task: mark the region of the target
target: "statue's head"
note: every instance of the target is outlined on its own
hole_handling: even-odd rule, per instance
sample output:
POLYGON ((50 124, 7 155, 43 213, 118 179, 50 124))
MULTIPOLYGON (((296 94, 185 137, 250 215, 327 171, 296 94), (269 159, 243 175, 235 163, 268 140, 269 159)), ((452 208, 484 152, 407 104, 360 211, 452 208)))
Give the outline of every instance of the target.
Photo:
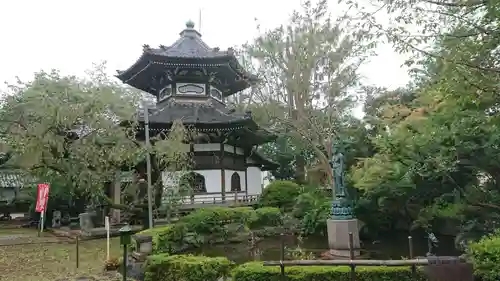
POLYGON ((332 143, 332 155, 335 155, 339 153, 343 153, 345 149, 344 150, 344 146, 343 141, 336 137, 332 143))

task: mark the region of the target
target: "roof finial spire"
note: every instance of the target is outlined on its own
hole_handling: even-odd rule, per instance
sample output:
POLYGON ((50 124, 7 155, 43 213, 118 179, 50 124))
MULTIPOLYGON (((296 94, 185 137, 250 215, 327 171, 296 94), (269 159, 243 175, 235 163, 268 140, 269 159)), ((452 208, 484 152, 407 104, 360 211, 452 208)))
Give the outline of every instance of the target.
POLYGON ((188 20, 186 23, 186 28, 193 29, 195 25, 195 24, 192 20, 188 20))
POLYGON ((202 15, 202 11, 200 7, 199 12, 199 16, 198 29, 201 34, 201 25, 202 15))

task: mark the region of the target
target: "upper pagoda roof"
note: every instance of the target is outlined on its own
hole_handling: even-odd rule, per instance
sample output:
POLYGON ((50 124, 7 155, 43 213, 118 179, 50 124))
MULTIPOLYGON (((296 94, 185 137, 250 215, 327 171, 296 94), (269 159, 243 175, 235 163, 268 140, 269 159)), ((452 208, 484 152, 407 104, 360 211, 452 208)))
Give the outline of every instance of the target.
POLYGON ((258 80, 256 76, 246 71, 238 61, 232 48, 222 51, 218 48, 211 48, 201 39, 201 35, 194 27, 194 23, 190 21, 186 23, 186 27, 180 34, 180 38, 170 46, 161 45, 157 48, 153 48, 148 45, 143 45, 143 52, 140 58, 130 67, 123 71, 118 71, 117 78, 134 87, 157 96, 159 90, 168 83, 179 82, 209 83, 221 90, 224 98, 249 87, 258 80))
MULTIPOLYGON (((175 120, 179 120, 186 125, 202 125, 200 124, 210 125, 223 124, 221 125, 252 123, 254 122, 250 113, 249 112, 245 114, 237 113, 234 110, 224 107, 210 99, 204 98, 197 99, 193 98, 189 102, 184 99, 178 100, 173 98, 159 104, 155 107, 149 109, 149 123, 163 126, 166 124, 172 124, 175 120)), ((140 112, 139 119, 140 123, 144 121, 143 112, 140 112)))

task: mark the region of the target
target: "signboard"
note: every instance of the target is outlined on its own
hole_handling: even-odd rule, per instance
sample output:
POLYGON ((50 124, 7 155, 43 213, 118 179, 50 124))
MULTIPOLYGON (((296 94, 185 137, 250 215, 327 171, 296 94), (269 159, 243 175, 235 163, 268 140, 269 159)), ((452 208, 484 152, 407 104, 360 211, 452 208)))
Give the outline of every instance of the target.
POLYGON ((36 207, 35 211, 41 213, 45 212, 47 204, 49 192, 49 184, 38 184, 38 189, 36 207))

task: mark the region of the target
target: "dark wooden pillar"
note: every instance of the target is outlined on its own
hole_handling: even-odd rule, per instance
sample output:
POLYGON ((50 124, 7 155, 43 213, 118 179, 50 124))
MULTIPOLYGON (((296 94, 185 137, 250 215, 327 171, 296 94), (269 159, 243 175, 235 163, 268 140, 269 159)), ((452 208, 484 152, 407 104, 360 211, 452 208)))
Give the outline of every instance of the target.
MULTIPOLYGON (((233 145, 233 153, 232 157, 233 161, 233 168, 236 164, 237 158, 238 157, 237 153, 236 146, 233 145)), ((238 192, 237 190, 233 190, 231 191, 234 192, 234 198, 235 204, 238 200, 238 192)), ((231 184, 230 182, 231 190, 232 188, 233 182, 231 176, 231 184)))
POLYGON ((225 189, 226 191, 225 184, 225 177, 224 158, 224 143, 225 142, 221 141, 220 146, 220 160, 221 178, 221 191, 222 201, 225 202, 225 189))
POLYGON ((244 166, 245 186, 245 194, 247 198, 248 196, 248 175, 247 158, 247 153, 245 152, 243 156, 244 158, 244 166))
MULTIPOLYGON (((190 142, 190 150, 189 161, 191 162, 192 170, 194 170, 196 166, 195 160, 195 156, 194 143, 192 142, 190 142)), ((194 192, 191 187, 191 191, 190 198, 191 204, 194 204, 195 200, 195 197, 194 192)))

